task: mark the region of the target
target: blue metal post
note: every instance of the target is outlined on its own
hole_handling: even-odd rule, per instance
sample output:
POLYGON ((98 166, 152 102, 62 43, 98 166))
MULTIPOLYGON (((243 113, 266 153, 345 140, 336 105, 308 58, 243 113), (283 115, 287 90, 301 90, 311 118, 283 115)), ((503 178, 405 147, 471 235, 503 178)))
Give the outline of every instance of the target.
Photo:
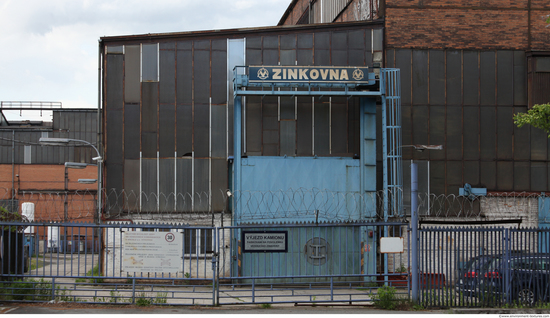
POLYGON ((418 188, 417 169, 417 165, 411 159, 411 242, 411 255, 412 253, 411 262, 411 276, 412 300, 414 303, 418 303, 418 285, 419 281, 418 260, 418 218, 418 188))
MULTIPOLYGON (((242 117, 242 96, 234 96, 234 124, 233 128, 234 140, 234 146, 233 179, 233 192, 237 197, 241 192, 241 181, 242 161, 241 163, 242 146, 241 141, 242 143, 242 125, 241 121, 242 117)), ((241 211, 240 207, 234 206, 233 213, 233 221, 236 226, 238 219, 239 221, 241 211)), ((233 202, 237 204, 241 202, 235 196, 233 202)))

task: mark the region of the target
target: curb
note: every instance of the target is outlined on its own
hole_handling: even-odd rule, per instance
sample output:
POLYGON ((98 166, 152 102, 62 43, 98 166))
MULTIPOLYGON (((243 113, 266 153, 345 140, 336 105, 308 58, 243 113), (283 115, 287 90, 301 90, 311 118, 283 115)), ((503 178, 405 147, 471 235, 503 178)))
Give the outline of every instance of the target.
POLYGON ((520 314, 550 314, 550 309, 540 309, 518 308, 513 309, 493 308, 479 308, 463 309, 455 308, 450 310, 452 314, 472 314, 470 315, 479 314, 494 314, 492 315, 501 314, 509 314, 513 315, 520 314))

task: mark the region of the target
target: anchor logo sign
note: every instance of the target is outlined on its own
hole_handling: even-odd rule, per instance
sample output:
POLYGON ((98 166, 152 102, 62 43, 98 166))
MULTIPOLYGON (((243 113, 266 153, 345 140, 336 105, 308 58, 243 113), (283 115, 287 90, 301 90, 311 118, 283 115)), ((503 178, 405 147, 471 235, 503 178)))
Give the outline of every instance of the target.
POLYGON ((268 78, 269 76, 269 71, 265 68, 262 67, 262 68, 258 70, 257 75, 261 80, 264 80, 268 78))
POLYGON ((364 73, 363 71, 359 69, 355 69, 352 74, 352 77, 356 80, 358 81, 363 79, 364 77, 364 73))

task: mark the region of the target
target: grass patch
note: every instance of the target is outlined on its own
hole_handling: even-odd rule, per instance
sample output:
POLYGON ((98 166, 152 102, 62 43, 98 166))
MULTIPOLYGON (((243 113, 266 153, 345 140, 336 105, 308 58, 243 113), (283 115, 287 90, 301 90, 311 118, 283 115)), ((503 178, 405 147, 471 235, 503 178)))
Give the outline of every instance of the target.
POLYGON ((71 301, 70 291, 65 288, 61 290, 58 285, 52 296, 52 283, 48 282, 43 279, 38 280, 32 279, 28 279, 26 280, 18 280, 11 282, 5 282, 0 284, 0 299, 3 300, 18 300, 16 301, 31 300, 46 301, 54 299, 60 301, 71 301))
POLYGON ((260 307, 263 309, 271 309, 272 307, 272 305, 268 303, 263 303, 265 304, 261 304, 260 307))
POLYGON ((42 268, 45 264, 46 263, 42 260, 34 258, 31 258, 30 267, 29 271, 35 270, 39 268, 42 268))

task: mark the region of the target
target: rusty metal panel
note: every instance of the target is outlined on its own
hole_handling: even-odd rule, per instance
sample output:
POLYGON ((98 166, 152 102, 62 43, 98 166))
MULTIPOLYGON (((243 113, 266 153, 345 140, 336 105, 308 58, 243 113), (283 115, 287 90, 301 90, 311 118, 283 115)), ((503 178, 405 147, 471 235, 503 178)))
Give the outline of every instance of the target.
MULTIPOLYGON (((227 81, 226 77, 227 67, 227 55, 225 50, 213 50, 212 53, 212 71, 212 92, 211 90, 212 102, 214 104, 225 104, 227 100, 227 81)), ((218 43, 222 41, 214 41, 211 43, 218 43)), ((223 41, 225 43, 227 41, 223 41)))
POLYGON ((297 55, 296 59, 298 65, 313 65, 313 50, 309 49, 301 49, 297 50, 297 55))
POLYGON ((193 43, 194 50, 210 50, 211 45, 210 40, 194 40, 193 43))
POLYGON ((261 49, 262 47, 262 37, 260 36, 252 36, 246 38, 246 48, 249 49, 261 49))
POLYGON ((326 65, 330 65, 330 52, 329 50, 319 49, 315 48, 314 53, 314 65, 320 65, 318 66, 326 65))
POLYGON ((312 49, 313 47, 313 33, 299 33, 297 36, 297 48, 300 49, 312 49))
POLYGON ((424 105, 428 104, 428 78, 429 80, 428 71, 428 50, 413 50, 412 55, 412 87, 413 105, 424 105))
MULTIPOLYGON (((365 50, 366 46, 365 45, 365 32, 371 33, 369 32, 371 31, 367 29, 365 30, 360 29, 362 30, 352 30, 347 32, 348 36, 349 44, 349 49, 352 50, 365 50)), ((368 47, 370 50, 370 45, 368 47)))
POLYGON ((546 134, 543 130, 532 127, 530 127, 530 137, 531 160, 539 160, 543 161, 547 160, 548 146, 548 138, 546 134))
MULTIPOLYGON (((192 89, 193 67, 192 52, 187 50, 183 51, 179 50, 177 52, 177 86, 176 90, 178 104, 192 104, 192 89)), ((185 42, 181 43, 178 43, 178 50, 182 46, 185 42)))
POLYGON ((123 104, 123 90, 122 92, 123 84, 123 56, 116 54, 108 54, 106 57, 106 76, 105 80, 106 84, 105 91, 105 100, 106 116, 109 117, 108 112, 112 110, 122 110, 123 104))
POLYGON ((464 105, 479 105, 479 78, 480 74, 479 67, 479 55, 478 51, 463 51, 463 74, 464 105))
POLYGON ((480 53, 480 80, 481 84, 480 91, 480 97, 481 105, 495 105, 495 91, 496 87, 495 82, 496 82, 495 65, 495 51, 484 51, 480 53))
POLYGON ((297 156, 313 156, 312 149, 312 101, 311 97, 298 97, 297 112, 297 156))
MULTIPOLYGON (((514 151, 514 160, 529 160, 531 151, 530 148, 530 143, 524 141, 530 140, 530 126, 528 125, 519 128, 515 125, 513 125, 514 151)), ((527 112, 527 107, 525 106, 523 107, 514 107, 514 113, 527 112)))
POLYGON ((497 158, 500 160, 505 159, 505 160, 513 158, 513 138, 514 126, 512 118, 513 118, 513 107, 499 106, 497 110, 497 158))
POLYGON ((441 50, 430 50, 429 53, 429 105, 445 105, 445 51, 441 50))
POLYGON ((136 123, 140 123, 140 106, 138 105, 126 104, 124 112, 124 158, 129 159, 139 159, 140 147, 140 127, 136 123))
POLYGON ((210 112, 208 104, 194 104, 194 132, 193 136, 194 140, 194 147, 195 157, 209 157, 210 135, 210 112))
POLYGON ((247 98, 246 109, 246 154, 250 156, 257 156, 261 155, 262 143, 262 116, 261 97, 252 96, 247 98))
POLYGON ((447 105, 462 105, 462 56, 461 51, 449 50, 446 53, 447 58, 446 73, 447 71, 446 81, 446 85, 447 105))
POLYGON ((210 60, 210 51, 198 50, 195 47, 194 54, 194 64, 193 71, 194 81, 193 85, 194 93, 194 104, 209 104, 210 100, 210 60))
POLYGON ((159 45, 160 50, 175 50, 176 48, 176 43, 174 42, 161 42, 159 45))
POLYGON ((280 138, 279 136, 280 144, 280 156, 294 156, 296 153, 296 121, 292 120, 284 120, 280 122, 280 138))
POLYGON ((497 51, 497 72, 498 76, 497 85, 497 103, 499 106, 506 105, 513 105, 514 99, 513 92, 514 94, 514 86, 513 88, 514 80, 513 78, 514 74, 514 70, 513 51, 497 51))
POLYGON ((315 33, 314 34, 314 46, 315 50, 328 50, 331 48, 330 39, 330 33, 328 32, 317 32, 315 33))
POLYGON ((329 129, 330 121, 329 105, 327 97, 324 97, 320 102, 315 98, 314 111, 314 123, 315 127, 314 132, 314 151, 315 155, 322 156, 330 154, 329 150, 330 144, 330 133, 329 129))
POLYGON ((297 42, 297 38, 296 34, 285 34, 280 36, 280 46, 281 50, 292 50, 296 49, 297 45, 296 40, 297 42))
POLYGON ((159 93, 160 97, 160 103, 175 103, 175 76, 176 70, 175 55, 175 51, 169 50, 160 50, 160 81, 159 85, 160 89, 159 93))
POLYGON ((142 159, 141 162, 142 165, 141 170, 142 183, 141 184, 142 193, 141 194, 141 207, 143 212, 153 212, 157 211, 157 194, 158 196, 157 179, 158 176, 157 171, 157 158, 153 159, 142 159))
POLYGON ((194 159, 194 172, 195 176, 194 181, 194 205, 195 211, 209 211, 209 202, 210 180, 209 169, 210 165, 209 163, 209 159, 194 159))
POLYGON ((110 163, 123 164, 123 155, 122 151, 123 139, 123 114, 122 110, 109 110, 106 122, 108 129, 106 132, 107 137, 106 140, 106 159, 110 163))
POLYGON ((280 65, 287 65, 291 66, 296 65, 296 50, 294 49, 292 50, 281 50, 280 53, 280 65))
POLYGON ((526 67, 526 57, 524 51, 514 51, 514 68, 513 73, 514 71, 514 105, 527 105, 527 99, 526 86, 527 80, 526 76, 527 72, 526 67))
POLYGON ((190 156, 186 158, 180 158, 176 159, 176 177, 177 175, 176 184, 176 193, 178 194, 177 198, 176 209, 179 212, 187 212, 192 211, 191 196, 189 196, 193 193, 192 188, 192 169, 193 161, 190 156))
POLYGON ((161 158, 170 157, 174 157, 175 147, 175 138, 176 112, 174 104, 161 104, 159 108, 159 155, 161 158))
POLYGON ((481 127, 480 136, 480 155, 482 160, 492 160, 496 159, 495 146, 496 148, 496 116, 494 107, 480 107, 480 123, 482 123, 481 127))
MULTIPOLYGON (((118 164, 106 162, 104 167, 105 169, 105 184, 102 186, 110 192, 119 193, 123 190, 123 171, 124 169, 123 164, 118 164)), ((122 200, 122 196, 110 195, 106 197, 105 204, 112 207, 121 207, 123 203, 122 200)))
POLYGON ((213 159, 211 163, 212 165, 212 203, 212 207, 214 211, 220 211, 227 210, 224 194, 225 190, 229 188, 228 181, 228 162, 224 159, 213 159))
POLYGON ((140 103, 140 45, 131 45, 129 46, 125 46, 124 65, 124 98, 126 103, 140 103))
POLYGON ((267 49, 278 49, 279 47, 279 36, 275 35, 269 35, 267 36, 263 36, 262 40, 263 42, 262 46, 264 50, 267 49))
POLYGON ((516 161, 512 164, 514 164, 514 186, 513 191, 530 191, 530 162, 520 162, 516 161))
MULTIPOLYGON (((430 144, 439 145, 445 145, 445 148, 447 148, 445 137, 446 115, 446 111, 444 106, 431 106, 429 109, 429 138, 430 144)), ((430 151, 430 159, 445 159, 445 151, 430 151)))
POLYGON ((278 50, 270 49, 264 49, 262 52, 262 60, 264 65, 277 65, 279 61, 279 54, 278 50))
POLYGON ((142 130, 141 137, 141 147, 142 157, 145 158, 157 158, 157 142, 158 138, 156 132, 143 132, 142 130))
POLYGON ((411 104, 411 89, 412 85, 411 80, 411 50, 407 49, 399 49, 395 51, 395 67, 400 69, 401 85, 401 100, 403 106, 411 104))
POLYGON ((508 191, 513 188, 514 175, 513 162, 509 161, 497 161, 497 190, 502 191, 508 191))
POLYGON ((480 168, 481 173, 480 174, 481 178, 480 182, 480 186, 483 187, 490 189, 496 189, 496 162, 494 161, 481 161, 480 168))
POLYGON ((124 189, 126 196, 127 203, 129 207, 134 207, 138 206, 139 202, 140 184, 140 163, 139 159, 135 159, 129 160, 128 159, 124 161, 124 189))
POLYGON ((365 61, 365 51, 363 50, 351 50, 348 52, 349 60, 349 65, 356 66, 360 66, 367 65, 365 61))
POLYGON ((176 140, 177 144, 177 156, 181 157, 185 155, 191 155, 192 150, 192 130, 193 124, 192 109, 192 105, 177 105, 176 114, 177 119, 177 123, 176 132, 177 136, 176 140))
POLYGON ((479 130, 480 124, 479 107, 475 106, 471 107, 463 107, 464 117, 464 129, 463 134, 464 142, 463 140, 464 148, 464 160, 480 160, 479 138, 480 128, 479 130))
POLYGON ((158 105, 157 107, 158 99, 158 83, 154 82, 149 83, 142 83, 142 101, 141 114, 142 132, 157 132, 157 125, 158 127, 157 119, 158 105))
POLYGON ((172 159, 159 159, 159 208, 160 212, 170 212, 174 211, 175 205, 174 199, 175 191, 175 161, 172 157, 172 159))
POLYGON ((332 155, 345 156, 349 156, 348 145, 348 114, 347 107, 346 98, 338 98, 332 97, 331 116, 331 153, 332 155))
POLYGON ((468 183, 473 186, 475 187, 479 186, 480 180, 480 162, 478 161, 465 161, 463 162, 464 170, 464 183, 468 183))
POLYGON ((211 149, 212 147, 212 157, 226 159, 226 109, 225 105, 212 105, 212 134, 211 138, 212 142, 211 149))
POLYGON ((548 162, 531 162, 531 171, 530 175, 531 183, 531 191, 548 191, 548 162))

